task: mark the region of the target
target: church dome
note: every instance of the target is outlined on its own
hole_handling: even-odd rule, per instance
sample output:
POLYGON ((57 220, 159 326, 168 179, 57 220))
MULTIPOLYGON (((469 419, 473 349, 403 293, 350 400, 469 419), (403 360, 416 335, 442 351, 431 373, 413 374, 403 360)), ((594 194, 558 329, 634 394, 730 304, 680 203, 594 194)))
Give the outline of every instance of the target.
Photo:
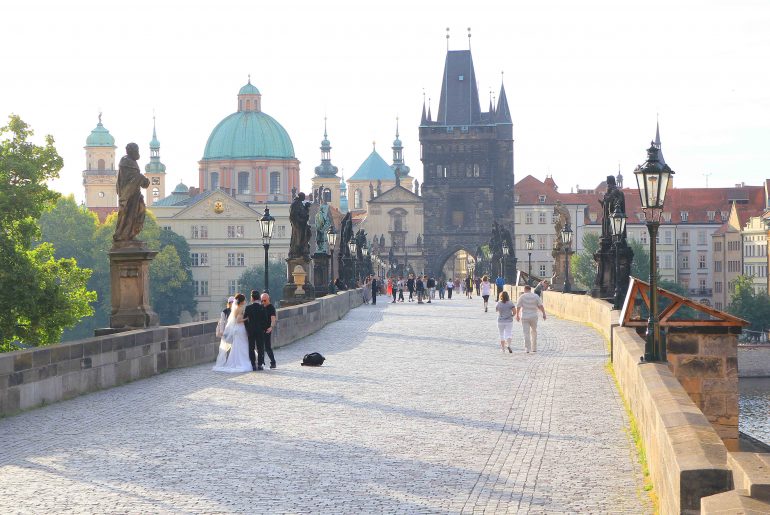
POLYGON ((100 120, 96 127, 91 132, 86 141, 86 146, 91 147, 114 147, 115 141, 107 129, 102 124, 100 120))
POLYGON ((279 158, 295 158, 292 142, 286 130, 274 119, 265 113, 256 111, 240 111, 230 115, 220 122, 213 130, 207 142, 203 156, 203 160, 232 159, 279 158))
POLYGON ((184 193, 184 194, 188 193, 189 189, 183 182, 180 182, 175 188, 172 193, 184 193))
POLYGON ((259 90, 255 86, 251 84, 249 79, 249 82, 240 89, 238 94, 241 95, 258 95, 260 94, 259 90))

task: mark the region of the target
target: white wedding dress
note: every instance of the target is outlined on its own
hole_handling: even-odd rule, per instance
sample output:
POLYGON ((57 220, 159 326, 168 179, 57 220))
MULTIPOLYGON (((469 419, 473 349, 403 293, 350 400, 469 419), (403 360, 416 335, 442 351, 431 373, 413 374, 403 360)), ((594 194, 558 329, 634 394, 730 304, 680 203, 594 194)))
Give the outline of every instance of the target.
POLYGON ((252 365, 250 361, 248 349, 248 338, 244 324, 236 321, 234 317, 236 310, 234 306, 225 330, 226 334, 230 330, 234 331, 234 336, 232 345, 228 345, 223 338, 220 343, 220 348, 216 363, 212 370, 218 372, 239 373, 252 371, 252 365))

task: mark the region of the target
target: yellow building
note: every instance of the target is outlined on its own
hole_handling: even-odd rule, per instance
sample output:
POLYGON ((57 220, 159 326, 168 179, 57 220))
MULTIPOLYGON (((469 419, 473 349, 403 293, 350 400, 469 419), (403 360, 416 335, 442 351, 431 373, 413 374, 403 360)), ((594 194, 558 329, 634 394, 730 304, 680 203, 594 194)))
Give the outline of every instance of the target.
POLYGON ((115 139, 103 125, 100 112, 98 124, 91 132, 87 139, 85 147, 86 159, 86 168, 82 173, 85 192, 85 203, 86 207, 96 212, 102 211, 109 212, 116 210, 118 205, 118 200, 116 188, 117 180, 117 171, 115 167, 115 139))

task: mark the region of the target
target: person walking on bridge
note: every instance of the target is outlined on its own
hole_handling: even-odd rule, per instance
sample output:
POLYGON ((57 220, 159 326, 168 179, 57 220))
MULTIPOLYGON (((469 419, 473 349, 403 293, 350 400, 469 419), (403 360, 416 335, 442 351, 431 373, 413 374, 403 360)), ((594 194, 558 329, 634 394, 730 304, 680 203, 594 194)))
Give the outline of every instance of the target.
POLYGON ((546 320, 546 315, 541 298, 533 292, 531 286, 526 285, 517 302, 516 320, 521 321, 524 334, 525 351, 528 353, 537 351, 537 311, 539 310, 542 314, 543 320, 546 320))
POLYGON ((452 300, 452 294, 454 287, 453 277, 452 279, 451 277, 446 281, 447 295, 448 300, 452 300))
POLYGON ((480 283, 480 289, 481 295, 483 299, 484 312, 488 312, 488 301, 491 291, 492 286, 487 275, 484 275, 480 283))
POLYGON ((504 291, 499 294, 499 300, 496 305, 496 311, 498 314, 498 326, 501 348, 503 352, 507 351, 512 354, 510 346, 512 334, 513 318, 516 307, 510 298, 507 292, 504 291))

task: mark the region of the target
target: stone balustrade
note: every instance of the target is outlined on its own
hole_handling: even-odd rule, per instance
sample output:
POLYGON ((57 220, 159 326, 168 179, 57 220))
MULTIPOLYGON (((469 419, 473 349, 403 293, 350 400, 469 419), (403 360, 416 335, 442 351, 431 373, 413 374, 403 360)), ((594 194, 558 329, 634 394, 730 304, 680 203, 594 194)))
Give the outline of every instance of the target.
MULTIPOLYGON (((0 354, 0 417, 101 389, 119 385, 158 374, 171 369, 215 361, 220 341, 215 336, 217 320, 199 322, 126 332, 38 348, 0 354)), ((277 348, 313 333, 328 323, 339 320, 351 309, 362 303, 361 290, 351 290, 326 296, 305 304, 279 309, 276 328, 272 338, 272 346, 277 348)))

